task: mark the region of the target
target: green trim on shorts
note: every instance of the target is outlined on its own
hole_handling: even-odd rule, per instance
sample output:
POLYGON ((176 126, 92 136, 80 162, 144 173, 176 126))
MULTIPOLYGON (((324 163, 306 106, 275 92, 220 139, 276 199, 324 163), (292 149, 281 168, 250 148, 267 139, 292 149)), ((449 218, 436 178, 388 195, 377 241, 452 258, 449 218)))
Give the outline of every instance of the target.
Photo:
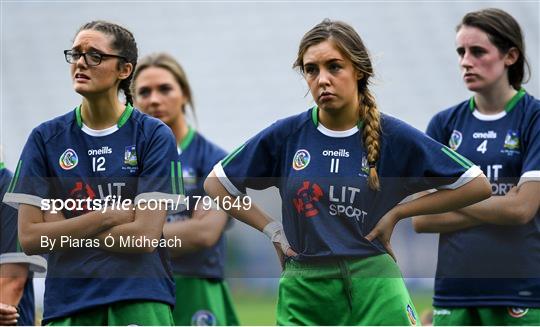
POLYGON ((462 325, 466 326, 475 325, 487 325, 510 326, 534 326, 540 324, 540 308, 525 308, 500 306, 502 307, 435 307, 433 311, 433 325, 438 326, 462 325))
POLYGON ((309 264, 292 261, 288 261, 280 279, 277 312, 277 324, 282 325, 419 325, 420 321, 405 285, 399 268, 388 254, 384 254, 361 259, 338 260, 333 263, 317 264, 309 264))
POLYGON ((152 326, 158 325, 161 326, 173 326, 174 324, 170 306, 166 303, 149 301, 123 301, 106 305, 100 306, 82 311, 70 316, 54 319, 46 325, 51 326, 86 326, 90 325, 97 326, 125 326, 129 325, 152 326))
POLYGON ((221 280, 191 277, 187 277, 176 274, 174 278, 176 286, 176 304, 172 314, 176 325, 190 325, 195 326, 200 325, 213 326, 218 325, 223 326, 238 325, 240 324, 236 314, 228 287, 225 281, 221 280))

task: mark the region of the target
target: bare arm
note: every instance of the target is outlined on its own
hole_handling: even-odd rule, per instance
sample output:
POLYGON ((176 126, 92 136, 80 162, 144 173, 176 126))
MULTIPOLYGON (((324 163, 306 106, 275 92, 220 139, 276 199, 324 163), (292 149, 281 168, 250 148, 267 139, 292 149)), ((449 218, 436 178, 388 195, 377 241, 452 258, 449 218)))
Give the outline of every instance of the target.
MULTIPOLYGON (((274 220, 270 217, 257 206, 252 204, 250 209, 246 210, 244 209, 232 208, 226 211, 228 213, 232 216, 241 221, 260 231, 262 231, 267 224, 274 220)), ((206 193, 213 198, 219 197, 222 200, 227 197, 235 197, 229 193, 221 183, 213 171, 212 171, 205 181, 204 186, 206 193)), ((224 207, 221 202, 219 207, 223 208, 224 207)))
POLYGON ((109 211, 105 213, 95 211, 76 217, 69 219, 58 219, 54 221, 44 221, 44 212, 37 207, 30 205, 20 204, 18 214, 18 235, 21 246, 26 254, 39 254, 49 252, 51 248, 41 247, 41 238, 45 237, 52 242, 53 240, 55 245, 53 250, 62 248, 60 240, 62 236, 67 236, 80 239, 90 238, 101 232, 106 230, 116 225, 124 223, 132 220, 132 214, 126 213, 125 215, 119 214, 119 211, 109 211))
POLYGON ((227 214, 222 210, 213 209, 211 210, 203 210, 200 205, 199 208, 195 208, 192 219, 168 223, 165 224, 163 231, 165 238, 169 239, 175 236, 182 240, 182 246, 169 248, 172 257, 177 257, 189 253, 211 247, 218 242, 226 225, 228 218, 227 214))
POLYGON ((16 308, 18 305, 22 297, 28 274, 28 264, 10 263, 0 265, 0 325, 16 325, 19 315, 16 308))
MULTIPOLYGON (((427 215, 417 216, 412 218, 413 227, 417 233, 446 233, 473 227, 483 224, 482 222, 464 214, 456 211, 452 211, 444 213, 427 215)), ((426 192, 423 192, 416 195, 415 199, 430 193, 426 192)))
POLYGON ((447 233, 470 228, 478 226, 484 223, 473 218, 455 211, 450 212, 439 214, 418 216, 412 218, 413 227, 417 233, 447 233))
POLYGON ((135 211, 135 216, 134 221, 115 226, 96 235, 96 237, 100 242, 100 248, 108 251, 126 253, 150 253, 154 251, 156 247, 146 243, 144 247, 125 246, 121 246, 121 238, 125 240, 128 238, 135 240, 140 239, 146 239, 152 242, 161 240, 166 214, 166 210, 153 210, 137 208, 135 211), (105 238, 110 237, 114 238, 114 246, 108 247, 105 238))
POLYGON ((17 306, 21 300, 28 275, 28 264, 16 263, 8 263, 0 265, 0 302, 6 304, 17 306))
POLYGON ((532 181, 523 184, 518 187, 513 189, 504 196, 494 196, 486 200, 459 210, 458 212, 463 213, 484 222, 500 225, 522 225, 526 224, 533 219, 540 207, 540 182, 532 181))
POLYGON ((390 245, 390 239, 395 225, 403 218, 421 215, 435 214, 439 214, 457 209, 488 198, 491 194, 491 188, 487 179, 484 175, 480 175, 461 187, 451 190, 441 190, 405 203, 399 204, 383 216, 374 228, 365 238, 372 242, 377 237, 389 253, 395 258, 390 245))
MULTIPOLYGON (((258 230, 264 233, 272 240, 282 267, 284 266, 285 256, 293 256, 297 254, 290 246, 285 236, 283 228, 280 223, 276 222, 256 205, 253 203, 249 209, 243 208, 238 209, 233 206, 231 209, 226 211, 230 215, 258 230)), ((213 198, 219 197, 223 202, 226 197, 236 198, 226 190, 217 177, 213 170, 206 179, 204 184, 205 192, 213 198)), ((224 207, 222 203, 220 203, 220 207, 224 207)))

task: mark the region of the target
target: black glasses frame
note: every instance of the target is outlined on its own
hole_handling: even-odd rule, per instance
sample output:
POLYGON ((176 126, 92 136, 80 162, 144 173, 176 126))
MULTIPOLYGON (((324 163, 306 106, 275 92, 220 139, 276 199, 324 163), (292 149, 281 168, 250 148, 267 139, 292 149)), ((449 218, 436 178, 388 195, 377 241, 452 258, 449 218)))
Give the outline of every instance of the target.
POLYGON ((127 61, 127 58, 123 56, 111 54, 107 54, 96 52, 77 52, 73 50, 64 50, 64 53, 66 61, 70 64, 74 64, 75 63, 79 60, 80 56, 83 56, 86 64, 89 66, 96 66, 100 65, 104 57, 105 58, 110 57, 115 58, 119 58, 124 60, 127 61), (91 55, 94 56, 100 60, 96 63, 90 63, 87 58, 87 55, 91 55), (74 56, 78 56, 77 60, 76 58, 75 60, 74 56))

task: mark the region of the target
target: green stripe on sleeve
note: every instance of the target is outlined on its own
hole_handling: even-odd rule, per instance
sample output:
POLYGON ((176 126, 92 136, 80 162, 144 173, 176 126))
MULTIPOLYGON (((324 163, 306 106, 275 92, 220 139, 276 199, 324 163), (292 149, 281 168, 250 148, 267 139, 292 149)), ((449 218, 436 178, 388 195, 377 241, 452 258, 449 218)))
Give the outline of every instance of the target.
POLYGON ((441 150, 452 159, 466 169, 468 169, 473 165, 469 165, 466 160, 465 162, 463 159, 460 159, 464 157, 458 155, 457 153, 445 147, 441 148, 441 150))
POLYGON ((21 159, 18 163, 14 176, 11 181, 8 187, 7 191, 8 193, 12 193, 16 185, 20 172, 20 170, 22 165, 22 161, 21 159))
POLYGON ((171 161, 171 174, 172 192, 174 194, 179 194, 176 191, 176 179, 175 181, 176 176, 174 171, 175 169, 174 161, 171 161))
POLYGON ((179 183, 178 191, 179 189, 179 194, 185 194, 184 186, 183 181, 183 177, 182 166, 180 161, 177 162, 178 185, 179 183))
POLYGON ((224 167, 229 164, 236 155, 244 148, 246 144, 243 145, 239 147, 230 154, 223 159, 222 162, 222 166, 224 167))
POLYGON ((469 168, 475 165, 474 163, 467 158, 463 156, 459 153, 450 149, 450 151, 464 162, 469 166, 469 168))

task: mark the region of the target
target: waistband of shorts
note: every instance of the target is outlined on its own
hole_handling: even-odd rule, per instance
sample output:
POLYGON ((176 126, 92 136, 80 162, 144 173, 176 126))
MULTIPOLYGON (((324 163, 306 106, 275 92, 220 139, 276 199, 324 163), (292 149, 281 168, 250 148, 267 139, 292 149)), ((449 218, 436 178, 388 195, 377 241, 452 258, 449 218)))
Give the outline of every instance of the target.
POLYGON ((402 275, 396 263, 389 254, 381 254, 365 258, 342 258, 330 260, 322 262, 301 262, 293 260, 287 260, 284 271, 280 277, 299 277, 322 278, 402 278, 402 275))

